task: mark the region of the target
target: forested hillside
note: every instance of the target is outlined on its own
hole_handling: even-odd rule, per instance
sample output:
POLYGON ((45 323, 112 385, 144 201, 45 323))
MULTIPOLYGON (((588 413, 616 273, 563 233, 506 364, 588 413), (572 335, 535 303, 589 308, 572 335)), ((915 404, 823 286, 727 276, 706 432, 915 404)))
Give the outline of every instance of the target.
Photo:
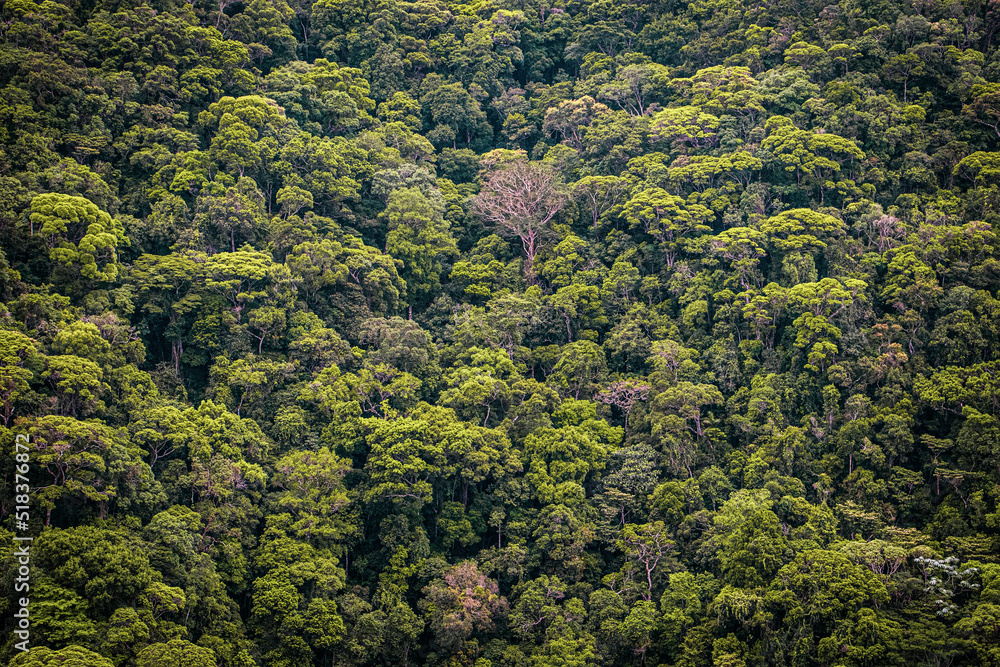
POLYGON ((4 563, 0 663, 92 667, 584 667, 1000 666, 1000 53, 1000 4, 978 0, 662 0, 481 0, 193 0, 2 0, 0 19, 0 555, 4 563), (30 527, 16 527, 15 439, 30 435, 30 527), (30 593, 15 592, 17 535, 31 535, 30 593), (15 608, 30 596, 31 653, 15 649, 15 608))

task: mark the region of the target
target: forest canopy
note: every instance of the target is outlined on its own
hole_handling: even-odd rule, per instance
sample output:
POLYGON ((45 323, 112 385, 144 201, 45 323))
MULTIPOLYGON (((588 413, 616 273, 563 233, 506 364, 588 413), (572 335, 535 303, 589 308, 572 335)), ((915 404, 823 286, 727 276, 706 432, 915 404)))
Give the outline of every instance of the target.
POLYGON ((1000 6, 980 0, 678 1, 452 0, 0 0, 0 555, 5 565, 0 662, 20 667, 66 664, 93 667, 623 667, 1000 666, 1000 243, 1000 6), (15 648, 17 535, 31 534, 31 652, 15 648), (30 527, 15 525, 16 436, 30 436, 30 527))

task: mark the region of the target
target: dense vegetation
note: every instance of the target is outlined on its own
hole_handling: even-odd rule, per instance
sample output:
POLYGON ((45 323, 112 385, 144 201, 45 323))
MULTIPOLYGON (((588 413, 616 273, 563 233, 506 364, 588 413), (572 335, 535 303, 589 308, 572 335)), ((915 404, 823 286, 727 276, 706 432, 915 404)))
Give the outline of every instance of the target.
POLYGON ((1000 665, 1000 245, 1000 59, 996 45, 1000 6, 980 0, 696 1, 450 0, 159 0, 137 6, 115 0, 4 0, 0 12, 0 510, 4 584, 2 661, 16 665, 446 667, 1000 665), (14 436, 32 435, 32 652, 13 657, 14 436))

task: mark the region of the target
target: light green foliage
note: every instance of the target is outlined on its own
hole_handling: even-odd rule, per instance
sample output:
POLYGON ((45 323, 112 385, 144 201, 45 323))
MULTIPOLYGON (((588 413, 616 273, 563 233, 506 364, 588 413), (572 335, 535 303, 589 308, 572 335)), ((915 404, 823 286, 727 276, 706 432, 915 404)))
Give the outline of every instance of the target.
POLYGON ((568 344, 562 348, 551 375, 553 383, 566 395, 572 395, 574 399, 591 396, 603 381, 607 371, 606 360, 602 349, 591 341, 577 341, 568 344))
POLYGON ((382 315, 392 312, 406 293, 406 284, 399 274, 396 261, 355 237, 348 237, 342 242, 325 239, 318 242, 304 242, 294 248, 286 263, 293 276, 301 279, 301 292, 317 313, 335 320, 335 328, 343 334, 372 315, 382 315))
POLYGON ((583 487, 590 477, 604 469, 608 453, 620 442, 621 432, 601 420, 597 420, 594 404, 583 401, 573 401, 571 406, 565 406, 556 418, 564 422, 553 428, 540 428, 526 438, 524 445, 524 454, 526 458, 526 477, 542 502, 572 504, 581 499, 583 487))
POLYGON ((795 175, 797 184, 807 183, 819 189, 821 206, 825 201, 826 191, 842 186, 840 179, 850 175, 855 161, 865 160, 865 153, 850 139, 833 134, 817 133, 799 129, 787 117, 775 116, 767 121, 768 135, 761 145, 766 157, 765 161, 795 175))
POLYGON ((712 220, 713 216, 710 210, 703 206, 696 204, 688 206, 682 198, 669 194, 660 187, 648 190, 644 190, 635 195, 625 204, 622 216, 634 227, 640 228, 663 243, 673 245, 678 239, 698 231, 707 231, 711 228, 706 224, 712 220))
POLYGON ((817 278, 816 263, 818 254, 827 248, 830 243, 843 235, 844 225, 841 221, 831 216, 804 209, 793 209, 762 221, 758 227, 776 251, 774 258, 777 269, 777 258, 781 258, 781 276, 791 285, 802 282, 813 282, 817 278))
POLYGON ((561 102, 556 106, 550 107, 546 113, 542 128, 545 133, 558 136, 568 145, 578 151, 582 150, 583 146, 582 139, 586 129, 597 115, 608 112, 608 106, 595 101, 591 96, 585 96, 575 100, 568 100, 561 102))
POLYGON ((459 253, 443 217, 444 203, 437 191, 432 191, 430 198, 417 188, 400 188, 392 191, 382 217, 388 227, 386 249, 389 254, 403 261, 404 268, 401 275, 414 299, 427 300, 440 289, 440 280, 446 263, 459 253))
POLYGON ((770 510, 759 510, 740 517, 740 522, 731 533, 726 536, 720 553, 722 581, 741 588, 750 588, 764 586, 782 566, 786 549, 786 542, 781 532, 777 517, 770 510))
POLYGON ((32 236, 36 233, 47 239, 50 259, 85 278, 100 282, 113 282, 119 274, 117 247, 124 242, 124 230, 122 225, 87 199, 80 197, 53 193, 36 196, 31 203, 30 223, 32 236))
POLYGON ((15 331, 0 330, 0 399, 2 399, 2 414, 5 425, 9 425, 15 409, 15 404, 29 389, 40 361, 41 361, 36 342, 24 335, 15 331))
POLYGON ((175 665, 179 667, 212 667, 218 664, 214 652, 209 649, 200 647, 182 639, 174 639, 165 643, 152 644, 143 649, 136 658, 136 664, 145 667, 164 667, 168 665, 175 665))
POLYGON ((468 363, 458 363, 444 375, 443 381, 448 388, 442 392, 440 399, 442 404, 454 408, 464 417, 476 422, 481 417, 485 427, 496 409, 495 420, 499 420, 512 399, 513 386, 520 377, 520 373, 504 350, 483 350, 476 347, 467 351, 468 363))
POLYGON ((658 113, 653 117, 651 133, 656 140, 668 141, 673 142, 676 147, 705 148, 715 146, 718 140, 717 133, 720 122, 719 118, 694 106, 687 106, 676 108, 666 109, 658 113))
POLYGON ((239 359, 234 362, 223 356, 212 367, 210 371, 213 386, 212 397, 223 404, 239 417, 243 409, 258 407, 282 379, 290 375, 293 369, 289 364, 252 357, 239 359))
POLYGON ((808 354, 806 368, 816 371, 823 370, 835 360, 838 351, 835 341, 841 338, 843 332, 830 322, 842 314, 848 315, 858 295, 863 293, 867 285, 862 281, 854 279, 846 279, 843 283, 834 279, 826 278, 818 283, 798 283, 788 293, 790 302, 802 313, 793 323, 797 331, 795 346, 804 348, 811 347, 808 354))
POLYGON ((55 665, 70 667, 110 667, 115 664, 109 659, 77 645, 71 645, 57 651, 44 647, 38 647, 28 652, 17 656, 11 664, 20 667, 49 667, 55 665))
POLYGON ((291 532, 302 539, 324 543, 341 541, 356 530, 351 521, 350 502, 343 484, 343 477, 349 468, 347 461, 338 458, 324 447, 316 452, 300 451, 292 453, 275 463, 276 474, 270 480, 271 484, 281 490, 277 502, 278 507, 292 515, 291 532))

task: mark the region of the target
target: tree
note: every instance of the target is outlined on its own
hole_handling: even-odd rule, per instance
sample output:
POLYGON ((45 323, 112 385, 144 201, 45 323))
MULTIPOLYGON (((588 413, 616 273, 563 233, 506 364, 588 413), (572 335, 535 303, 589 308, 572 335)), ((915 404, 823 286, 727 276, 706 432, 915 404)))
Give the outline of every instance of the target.
POLYGON ((90 280, 100 282, 112 282, 118 277, 119 271, 117 248, 124 240, 124 228, 120 223, 87 199, 82 197, 51 193, 36 196, 31 202, 30 231, 33 236, 36 232, 47 239, 50 259, 59 266, 64 267, 65 279, 77 273, 90 280))
POLYGON ((195 210, 194 223, 198 226, 207 245, 208 252, 212 254, 228 249, 232 252, 247 243, 253 244, 259 236, 262 236, 268 223, 266 209, 269 205, 253 180, 248 177, 241 176, 235 187, 226 188, 224 196, 206 194, 199 197, 195 210))
POLYGON ((153 484, 151 471, 139 458, 135 449, 129 446, 124 434, 97 422, 83 422, 71 417, 51 415, 34 419, 24 424, 32 437, 35 461, 48 472, 47 484, 39 486, 36 493, 46 512, 46 526, 50 522, 53 509, 71 499, 89 500, 98 503, 101 515, 106 516, 110 500, 120 496, 126 499, 135 492, 149 489, 153 484))
POLYGON ((335 544, 354 534, 356 528, 351 517, 350 502, 342 478, 350 470, 349 462, 334 455, 325 447, 315 452, 296 451, 280 459, 275 465, 276 472, 269 482, 279 490, 277 504, 280 509, 289 512, 292 516, 289 533, 301 539, 319 544, 335 544))
POLYGON ((70 645, 57 651, 44 647, 36 647, 28 652, 18 654, 10 664, 19 667, 53 667, 57 665, 61 667, 113 667, 114 663, 109 659, 80 646, 70 645))
POLYGON ((215 254, 205 262, 205 284, 208 289, 218 294, 228 302, 234 318, 238 323, 243 317, 244 313, 265 300, 269 295, 271 282, 279 283, 276 287, 290 287, 291 281, 286 279, 281 266, 275 264, 269 255, 254 250, 247 245, 236 252, 215 254))
POLYGON ((600 97, 614 103, 620 109, 626 111, 631 115, 638 116, 646 115, 650 110, 659 106, 654 100, 662 99, 669 80, 668 68, 656 63, 637 63, 618 68, 613 81, 601 87, 600 97))
POLYGON ((441 287, 440 279, 450 259, 458 256, 458 249, 444 218, 445 206, 439 192, 434 190, 429 197, 417 188, 402 188, 391 191, 386 210, 380 215, 387 223, 386 253, 403 262, 401 277, 405 281, 414 301, 429 302, 441 287))
POLYGON ((719 118, 694 106, 681 107, 665 109, 653 115, 650 129, 652 141, 671 141, 676 148, 693 148, 697 149, 714 147, 718 141, 719 118))
POLYGON ((807 178, 808 183, 820 190, 820 205, 825 204, 826 191, 841 185, 835 179, 840 178, 845 167, 850 168, 865 159, 865 154, 854 141, 834 134, 809 132, 795 127, 790 119, 783 116, 775 116, 767 120, 768 137, 762 142, 761 147, 765 152, 763 159, 764 164, 772 164, 796 175, 796 184, 801 186, 803 177, 807 178))
POLYGON ((649 602, 653 599, 654 589, 654 572, 659 577, 658 569, 667 559, 675 544, 668 537, 666 526, 660 521, 639 526, 633 524, 626 524, 620 533, 616 546, 625 553, 627 561, 621 572, 623 577, 622 586, 638 589, 638 594, 644 601, 649 602))
POLYGON ((738 284, 741 289, 748 290, 752 287, 760 287, 763 277, 759 269, 762 258, 767 255, 763 247, 764 232, 747 227, 737 227, 726 230, 713 238, 712 242, 713 248, 717 253, 731 262, 731 267, 738 276, 738 284))
POLYGON ((697 232, 710 230, 708 223, 714 219, 714 215, 710 209, 699 204, 688 205, 681 197, 671 195, 661 188, 638 191, 624 206, 620 217, 626 219, 632 228, 640 228, 661 242, 665 252, 667 266, 672 266, 679 256, 679 250, 683 248, 682 239, 697 232))
POLYGON ((165 667, 170 664, 179 667, 213 667, 218 664, 215 653, 207 648, 201 647, 181 639, 174 639, 164 643, 152 644, 143 649, 136 658, 136 664, 142 667, 165 667))
POLYGON ((735 183, 746 187, 750 185, 754 173, 760 170, 764 164, 759 158, 746 151, 738 151, 733 153, 728 153, 720 157, 699 155, 678 157, 670 166, 668 175, 671 182, 691 187, 697 192, 710 193, 712 188, 719 187, 725 192, 727 184, 735 183))
POLYGON ((599 295, 599 289, 595 286, 586 286, 575 284, 559 287, 554 295, 545 300, 565 322, 567 344, 573 344, 574 328, 573 324, 576 324, 576 337, 585 339, 595 337, 599 329, 608 322, 601 309, 599 295))
POLYGON ((369 345, 368 358, 373 362, 387 364, 408 373, 416 373, 423 377, 434 376, 438 357, 438 351, 430 334, 415 321, 392 316, 392 318, 373 318, 363 323, 361 340, 369 345))
POLYGON ((373 316, 384 316, 392 313, 406 293, 406 282, 399 276, 397 263, 393 258, 364 243, 358 237, 347 237, 339 241, 327 239, 320 241, 307 241, 294 247, 285 263, 294 276, 301 279, 300 289, 311 309, 318 315, 330 321, 340 334, 348 338, 355 338, 349 332, 356 332, 363 321, 373 316))
POLYGON ((804 42, 799 41, 789 46, 785 54, 785 60, 799 66, 805 70, 810 71, 826 55, 826 51, 822 47, 804 42))
POLYGON ((609 110, 607 106, 595 101, 591 96, 584 96, 579 99, 562 101, 556 106, 549 108, 543 121, 542 130, 548 135, 558 135, 565 143, 577 151, 583 151, 583 135, 588 127, 595 117, 609 110))
POLYGON ((422 128, 423 123, 420 117, 422 109, 419 101, 404 92, 397 91, 390 98, 378 105, 377 115, 379 119, 386 123, 401 122, 414 132, 419 132, 422 128))
POLYGON ((806 367, 815 371, 821 371, 834 360, 838 350, 834 342, 842 336, 841 330, 832 324, 831 320, 852 306, 856 300, 862 300, 867 285, 862 281, 854 279, 847 279, 842 283, 829 277, 817 283, 800 283, 789 291, 790 302, 803 312, 792 324, 798 331, 795 346, 805 348, 810 347, 806 367))
POLYGON ((503 235, 515 237, 521 241, 526 260, 524 274, 530 284, 535 281, 534 260, 548 232, 548 225, 565 205, 566 197, 561 193, 558 179, 553 169, 548 165, 517 160, 487 172, 480 192, 473 201, 476 212, 503 235))
POLYGON ((102 370, 95 362, 73 355, 53 355, 46 360, 47 369, 41 374, 43 378, 49 380, 59 394, 58 409, 62 415, 85 416, 103 408, 105 404, 97 398, 105 387, 102 382, 104 375, 102 370))
POLYGON ((443 380, 447 388, 441 394, 439 399, 442 404, 456 409, 463 417, 472 418, 479 422, 478 416, 482 416, 482 426, 486 426, 496 409, 495 419, 499 421, 512 400, 513 384, 521 377, 505 350, 485 350, 474 347, 467 351, 468 362, 459 362, 445 374, 443 380))
POLYGON ((596 410, 593 404, 583 401, 566 401, 558 415, 567 421, 554 427, 543 427, 532 432, 524 441, 524 454, 527 465, 526 479, 532 484, 539 499, 545 503, 561 503, 572 505, 582 500, 583 486, 605 467, 608 454, 617 446, 621 439, 621 431, 596 418, 596 410))
POLYGON ((508 605, 506 599, 500 595, 497 583, 480 573, 474 562, 465 562, 446 571, 440 579, 424 588, 422 605, 428 614, 429 625, 434 632, 438 643, 445 649, 456 650, 476 631, 487 631, 493 628, 495 621, 503 618, 506 614, 508 605))
POLYGON ((992 129, 1000 139, 1000 87, 995 84, 983 84, 972 87, 972 93, 973 99, 971 104, 966 104, 963 109, 963 114, 977 122, 992 129))
POLYGON ((163 322, 162 318, 167 319, 162 329, 163 335, 169 342, 171 359, 175 375, 179 373, 185 338, 191 323, 191 316, 201 304, 202 296, 199 286, 203 276, 203 263, 198 255, 173 254, 165 256, 144 254, 134 263, 130 272, 130 281, 138 291, 138 298, 142 311, 155 321, 163 322))
POLYGON ((587 635, 579 636, 574 634, 560 636, 546 643, 543 648, 532 656, 531 663, 532 667, 581 667, 591 663, 595 658, 594 643, 593 638, 587 635))
POLYGON ((792 209, 761 221, 758 228, 766 237, 770 246, 776 251, 773 264, 775 268, 781 266, 781 272, 791 285, 801 282, 814 282, 818 276, 816 266, 815 255, 828 247, 830 243, 844 236, 846 227, 842 221, 829 215, 806 209, 792 209))
POLYGON ((313 313, 296 313, 291 316, 288 329, 289 349, 289 359, 307 372, 314 373, 332 365, 340 365, 351 356, 350 346, 344 341, 336 331, 323 325, 322 321, 313 313))
POLYGON ((603 382, 607 372, 607 363, 602 348, 590 341, 576 341, 563 347, 551 375, 551 381, 566 395, 572 394, 574 399, 580 399, 581 393, 586 397, 591 397, 603 382))
MULTIPOLYGON (((532 553, 532 561, 540 563, 542 572, 563 577, 568 580, 581 581, 591 565, 587 552, 588 545, 596 539, 596 532, 594 524, 581 514, 586 511, 586 507, 580 507, 578 512, 563 504, 552 504, 543 508, 534 524, 535 528, 531 535, 533 544, 532 553)), ((575 610, 571 601, 565 619, 556 618, 556 622, 573 619, 582 622, 585 613, 581 604, 577 603, 575 610)))
POLYGON ((627 194, 628 188, 625 179, 617 176, 586 176, 572 185, 574 198, 584 202, 590 212, 594 229, 596 234, 599 221, 605 213, 614 209, 627 194))
POLYGON ((652 399, 652 435, 660 439, 661 445, 674 468, 687 473, 689 477, 693 477, 693 464, 706 453, 697 450, 703 443, 708 444, 714 453, 714 442, 721 440, 721 433, 712 424, 711 416, 704 411, 708 406, 722 402, 722 393, 714 385, 696 384, 684 381, 662 390, 652 399))
POLYGON ((769 510, 761 509, 748 514, 740 519, 741 523, 724 538, 723 546, 719 553, 723 581, 735 586, 745 588, 764 586, 784 563, 787 546, 786 539, 782 533, 777 516, 769 510))
POLYGON ((637 380, 626 380, 613 382, 604 390, 594 396, 594 400, 617 407, 625 413, 625 428, 627 433, 629 415, 637 402, 647 400, 650 389, 649 385, 637 380))
POLYGON ((903 104, 907 103, 908 84, 911 79, 925 74, 924 62, 917 54, 911 53, 907 53, 894 56, 883 66, 883 75, 891 81, 903 83, 903 104))
POLYGON ((30 390, 30 383, 34 378, 41 360, 36 341, 16 331, 0 330, 0 414, 3 418, 5 426, 9 426, 17 403, 30 390))
POLYGON ((409 418, 392 421, 384 421, 375 426, 367 439, 371 450, 366 467, 372 481, 372 489, 366 493, 368 501, 388 499, 399 505, 421 506, 432 501, 434 484, 443 471, 446 460, 442 444, 426 421, 409 418))
POLYGON ((670 646, 680 646, 684 641, 685 634, 691 631, 707 615, 709 603, 718 591, 718 585, 713 576, 705 573, 696 575, 689 572, 676 572, 669 575, 669 580, 660 599, 660 608, 663 616, 661 622, 670 646))
POLYGON ((291 375, 293 368, 290 364, 259 358, 252 355, 231 362, 226 356, 219 357, 210 369, 211 386, 210 397, 230 409, 238 418, 245 409, 254 414, 260 414, 267 396, 271 394, 276 386, 291 375))
POLYGON ((458 139, 462 138, 467 147, 473 145, 473 136, 490 138, 492 131, 478 101, 459 83, 445 83, 437 86, 421 97, 421 104, 428 110, 431 123, 434 127, 428 133, 426 137, 439 146, 450 144, 452 148, 456 148, 458 139))
POLYGON ((154 572, 137 536, 120 530, 112 530, 89 527, 75 527, 67 529, 48 531, 44 540, 38 538, 32 546, 35 564, 47 574, 52 583, 85 599, 90 612, 99 618, 109 618, 115 609, 137 603, 141 597, 155 593, 154 572))
POLYGON ((799 555, 779 571, 771 585, 772 590, 793 593, 782 602, 775 601, 775 609, 784 614, 784 623, 790 630, 794 627, 809 627, 816 636, 823 637, 833 633, 839 621, 856 613, 862 609, 887 603, 888 596, 882 583, 870 572, 855 566, 842 555, 827 551, 811 550, 799 555))
POLYGON ((818 653, 820 659, 828 660, 837 655, 846 665, 862 667, 881 665, 904 664, 896 649, 902 639, 899 624, 894 621, 883 619, 872 609, 862 609, 852 618, 841 623, 834 635, 819 642, 818 653))

